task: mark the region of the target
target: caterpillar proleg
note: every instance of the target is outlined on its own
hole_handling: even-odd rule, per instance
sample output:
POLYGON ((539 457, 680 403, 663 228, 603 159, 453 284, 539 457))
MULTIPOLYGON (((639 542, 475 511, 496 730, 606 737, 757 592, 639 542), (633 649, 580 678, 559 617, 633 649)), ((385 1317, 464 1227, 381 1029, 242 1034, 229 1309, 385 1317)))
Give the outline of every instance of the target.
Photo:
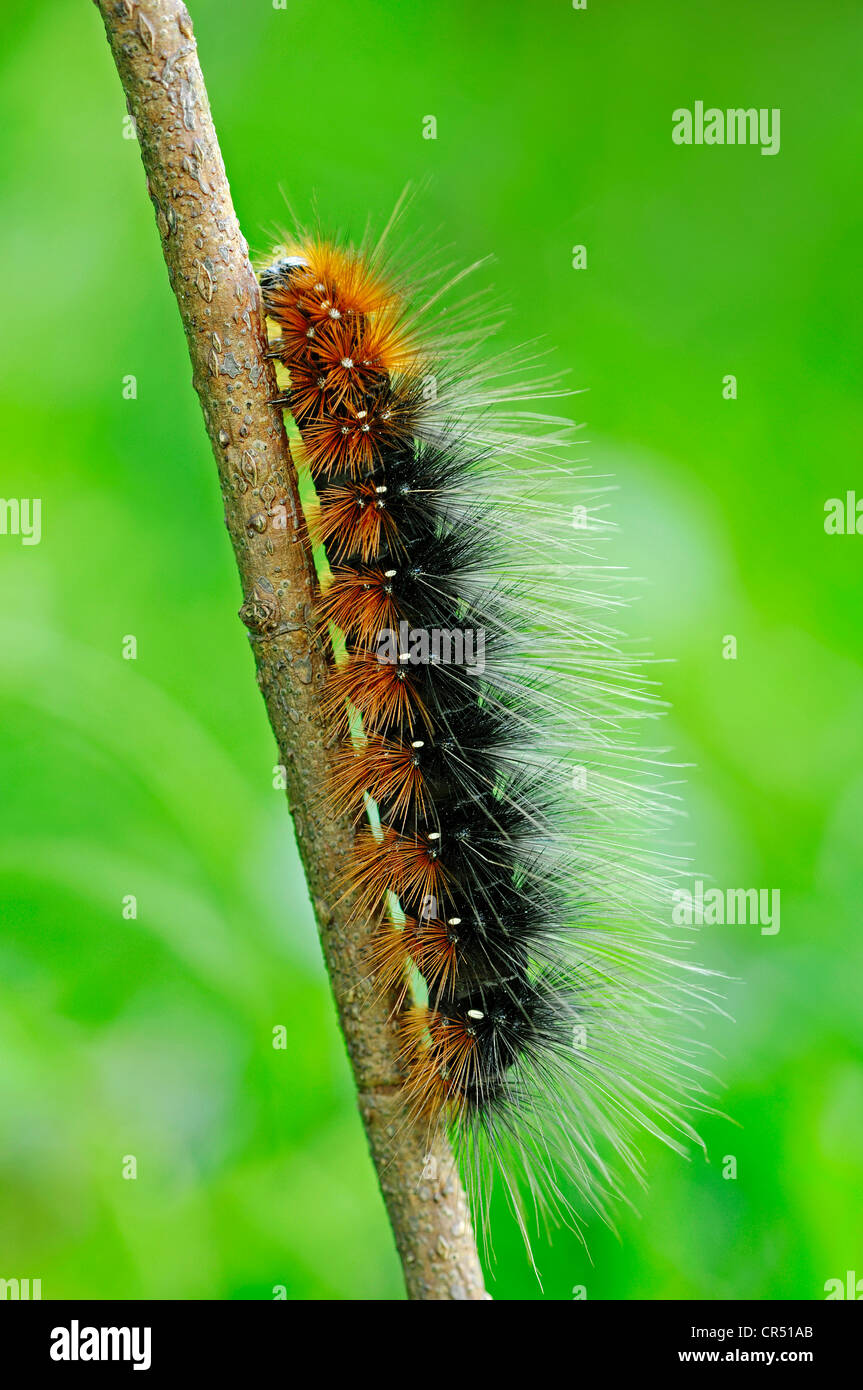
POLYGON ((614 1200, 626 1197, 625 1171, 645 1180, 640 1139, 652 1134, 683 1153, 699 1143, 692 1119, 706 1105, 710 1079, 700 1047, 687 1039, 712 998, 706 974, 688 960, 686 935, 670 925, 676 866, 658 853, 649 833, 668 814, 670 799, 661 759, 642 746, 638 724, 661 713, 647 662, 627 652, 616 627, 626 585, 604 558, 606 488, 566 461, 574 430, 543 407, 564 392, 537 345, 509 353, 492 350, 493 314, 483 295, 454 306, 462 275, 392 274, 381 243, 355 246, 301 234, 259 273, 274 355, 288 373, 283 402, 293 417, 318 497, 309 519, 324 556, 318 622, 332 654, 325 712, 338 747, 327 805, 356 823, 355 855, 346 888, 370 928, 369 973, 398 1009, 406 1099, 414 1118, 450 1129, 478 1225, 488 1241, 488 1205, 500 1182, 529 1245, 534 1218, 581 1228, 592 1212, 611 1222, 614 1200))

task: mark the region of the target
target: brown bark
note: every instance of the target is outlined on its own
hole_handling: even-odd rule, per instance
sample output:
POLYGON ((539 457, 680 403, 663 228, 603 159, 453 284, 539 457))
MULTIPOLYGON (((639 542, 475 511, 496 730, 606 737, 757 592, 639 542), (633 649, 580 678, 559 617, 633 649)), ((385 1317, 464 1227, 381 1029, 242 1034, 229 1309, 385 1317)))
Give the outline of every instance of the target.
POLYGON ((330 755, 319 703, 327 672, 310 623, 316 582, 293 464, 279 408, 269 403, 278 394, 266 344, 257 284, 232 204, 187 10, 179 0, 96 0, 137 132, 167 268, 188 341, 195 385, 218 466, 227 524, 236 555, 244 598, 240 614, 250 633, 261 688, 286 774, 289 802, 339 1015, 357 1085, 359 1105, 402 1263, 409 1298, 422 1300, 481 1299, 486 1296, 466 1202, 448 1143, 407 1124, 396 1057, 396 1036, 386 1000, 375 999, 360 959, 368 926, 350 922, 340 886, 353 849, 351 828, 323 814, 319 798, 330 755))

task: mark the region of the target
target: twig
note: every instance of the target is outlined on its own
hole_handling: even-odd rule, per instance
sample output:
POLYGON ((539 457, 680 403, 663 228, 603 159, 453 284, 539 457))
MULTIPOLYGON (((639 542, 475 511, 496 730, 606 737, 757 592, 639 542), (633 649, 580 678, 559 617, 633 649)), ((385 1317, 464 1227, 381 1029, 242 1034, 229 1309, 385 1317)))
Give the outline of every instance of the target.
POLYGON ((403 1266, 411 1300, 484 1299, 485 1294, 467 1206, 451 1152, 442 1135, 430 1141, 424 1127, 407 1124, 396 1057, 397 1041, 386 1000, 378 999, 364 977, 362 950, 367 927, 350 923, 340 884, 353 847, 350 826, 323 815, 319 799, 330 756, 319 703, 327 672, 310 623, 316 581, 292 460, 280 410, 270 403, 278 393, 266 346, 257 285, 232 203, 187 10, 179 0, 96 0, 136 129, 167 266, 189 346, 195 385, 218 466, 227 524, 236 555, 245 599, 239 613, 249 630, 261 688, 286 774, 288 797, 329 973, 356 1081, 360 1109, 403 1266))

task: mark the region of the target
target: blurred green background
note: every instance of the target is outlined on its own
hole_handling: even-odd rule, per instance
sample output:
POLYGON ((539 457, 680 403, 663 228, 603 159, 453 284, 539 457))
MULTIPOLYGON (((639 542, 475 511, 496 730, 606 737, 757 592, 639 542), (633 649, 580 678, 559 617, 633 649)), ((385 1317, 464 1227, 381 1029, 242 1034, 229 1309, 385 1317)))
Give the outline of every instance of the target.
MULTIPOLYGON (((541 1255, 545 1298, 641 1298, 823 1298, 825 1280, 862 1270, 863 1026, 861 1019, 863 852, 863 537, 825 535, 824 501, 862 487, 853 279, 859 258, 860 8, 852 3, 606 3, 368 2, 192 0, 199 49, 239 215, 254 251, 263 252, 285 218, 283 200, 350 231, 385 218, 406 181, 432 176, 411 225, 444 231, 462 261, 494 253, 490 279, 513 308, 507 342, 546 335, 570 371, 592 468, 617 476, 618 558, 644 577, 629 629, 677 662, 663 668, 668 740, 689 771, 687 838, 698 866, 719 885, 781 889, 781 932, 770 937, 748 926, 705 929, 701 955, 729 975, 734 1024, 710 1023, 732 1117, 705 1123, 710 1164, 647 1147, 651 1188, 620 1221, 620 1239, 593 1225, 589 1253, 564 1232, 541 1255), (672 145, 671 112, 700 98, 708 105, 782 108, 781 152, 672 145), (587 245, 587 269, 571 268, 573 245, 587 245), (737 375, 738 399, 723 400, 722 378, 737 375), (438 118, 436 142, 420 135, 426 114, 438 118), (722 1178, 726 1154, 737 1156, 737 1180, 722 1178), (722 659, 727 634, 737 636, 737 660, 722 659)), ((44 1297, 272 1298, 400 1298, 400 1274, 367 1154, 282 794, 271 787, 275 752, 237 612, 240 592, 179 322, 164 270, 135 140, 123 138, 124 104, 96 10, 84 0, 43 5, 7 0, 0 23, 5 333, 1 337, 2 496, 43 498, 42 544, 2 536, 0 1076, 0 1277, 42 1278, 44 1297), (120 657, 125 635, 137 637, 137 661, 120 657), (137 919, 123 919, 124 895, 137 895, 137 919), (287 1051, 270 1045, 276 1024, 287 1028, 287 1051), (125 1155, 137 1158, 137 1181, 122 1179, 125 1155), (122 397, 126 375, 137 377, 137 400, 122 397)), ((541 1298, 506 1210, 497 1211, 492 1292, 499 1299, 541 1298)))

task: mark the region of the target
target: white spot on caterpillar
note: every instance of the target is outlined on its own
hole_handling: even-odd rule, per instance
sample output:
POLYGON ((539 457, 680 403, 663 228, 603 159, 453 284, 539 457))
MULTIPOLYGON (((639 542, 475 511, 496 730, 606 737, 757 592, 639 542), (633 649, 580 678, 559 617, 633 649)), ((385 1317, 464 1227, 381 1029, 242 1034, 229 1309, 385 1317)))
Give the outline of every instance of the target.
POLYGON ((440 832, 429 832, 427 838, 430 840, 440 840, 440 832))
POLYGON ((411 748, 421 748, 425 746, 424 741, 420 740, 411 742, 411 748))
POLYGON ((462 920, 460 917, 455 917, 446 920, 448 925, 455 926, 461 924, 462 920))
POLYGON ((341 366, 346 369, 349 370, 353 368, 354 364, 353 360, 349 357, 345 357, 341 359, 341 366))
POLYGON ((476 1020, 482 1020, 485 1016, 482 1011, 474 1009, 467 1010, 467 1017, 476 1020))
POLYGON ((386 485, 382 485, 375 488, 376 493, 381 494, 386 493, 387 489, 386 485))
POLYGON ((397 569, 391 569, 384 572, 384 577, 389 578, 395 577, 397 573, 397 569))

